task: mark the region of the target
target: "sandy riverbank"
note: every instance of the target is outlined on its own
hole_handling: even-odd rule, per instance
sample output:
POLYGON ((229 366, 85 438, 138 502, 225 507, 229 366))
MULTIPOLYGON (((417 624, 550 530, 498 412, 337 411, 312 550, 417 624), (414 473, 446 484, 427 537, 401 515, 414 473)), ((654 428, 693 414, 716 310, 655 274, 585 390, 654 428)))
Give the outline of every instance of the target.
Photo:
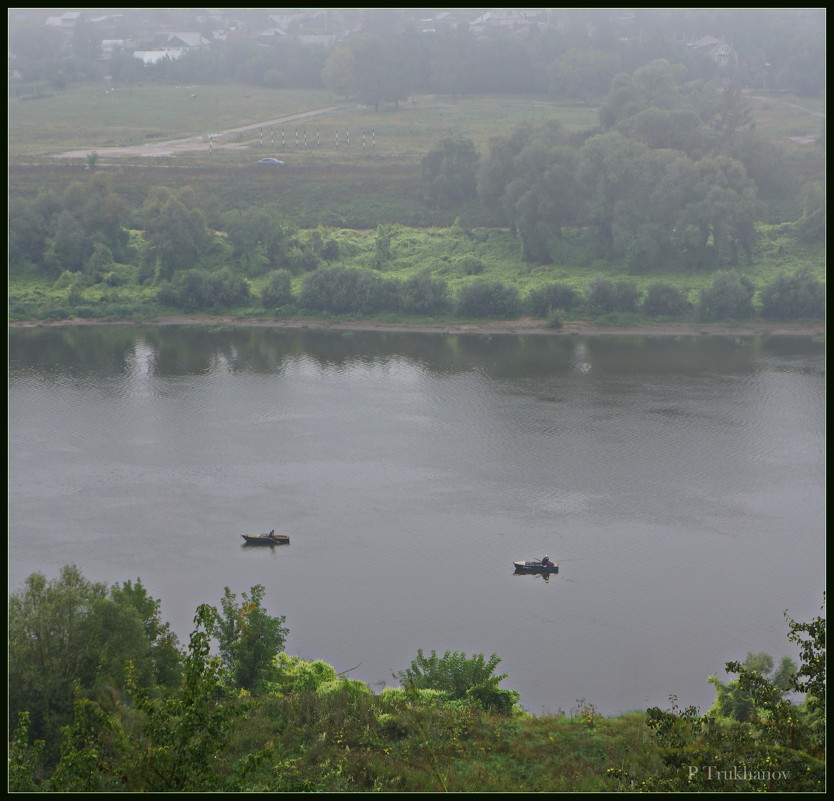
POLYGON ((10 323, 9 327, 20 328, 98 325, 193 325, 331 330, 336 331, 390 331, 465 334, 502 334, 559 336, 572 335, 622 335, 689 336, 709 335, 724 336, 790 335, 805 336, 824 336, 825 323, 810 324, 778 323, 767 321, 755 321, 735 326, 716 324, 682 323, 663 323, 624 327, 595 325, 584 321, 567 321, 561 329, 549 328, 544 321, 532 318, 524 318, 513 320, 494 320, 470 323, 387 323, 374 320, 359 320, 339 321, 302 318, 262 319, 242 319, 218 315, 185 314, 162 316, 138 323, 128 320, 106 322, 79 318, 48 322, 28 321, 10 323))

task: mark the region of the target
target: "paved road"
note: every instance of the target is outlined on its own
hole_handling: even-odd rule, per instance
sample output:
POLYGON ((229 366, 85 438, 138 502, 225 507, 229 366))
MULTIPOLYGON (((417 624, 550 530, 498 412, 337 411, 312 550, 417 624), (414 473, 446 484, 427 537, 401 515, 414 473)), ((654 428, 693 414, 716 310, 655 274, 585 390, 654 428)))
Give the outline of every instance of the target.
MULTIPOLYGON (((193 136, 182 139, 130 146, 101 148, 93 147, 56 154, 55 157, 72 159, 85 158, 94 151, 101 157, 144 156, 170 156, 177 152, 204 150, 208 149, 208 142, 203 140, 203 136, 193 136)), ((212 147, 231 149, 246 147, 243 143, 228 141, 232 136, 248 131, 252 131, 343 110, 354 106, 333 106, 276 119, 227 130, 212 136, 212 147)))

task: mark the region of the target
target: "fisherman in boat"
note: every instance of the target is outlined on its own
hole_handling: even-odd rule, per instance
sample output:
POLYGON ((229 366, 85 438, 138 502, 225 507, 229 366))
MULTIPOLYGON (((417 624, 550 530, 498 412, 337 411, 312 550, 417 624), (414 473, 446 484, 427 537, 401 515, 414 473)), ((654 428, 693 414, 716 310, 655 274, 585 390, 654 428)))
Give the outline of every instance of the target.
POLYGON ((550 560, 548 555, 545 555, 542 560, 541 564, 545 567, 549 567, 553 565, 553 564, 550 560))
POLYGON ((275 530, 274 529, 270 531, 269 537, 274 538, 275 534, 275 530))

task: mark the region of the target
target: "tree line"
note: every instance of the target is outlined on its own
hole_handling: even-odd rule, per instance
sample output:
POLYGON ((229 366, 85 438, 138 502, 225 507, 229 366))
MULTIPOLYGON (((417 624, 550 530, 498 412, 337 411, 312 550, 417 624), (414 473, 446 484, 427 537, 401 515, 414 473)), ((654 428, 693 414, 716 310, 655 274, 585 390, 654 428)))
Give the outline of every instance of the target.
POLYGON ((491 140, 488 153, 481 156, 467 138, 450 136, 437 143, 421 162, 424 199, 440 208, 454 208, 475 197, 499 224, 510 225, 517 233, 525 260, 548 264, 559 258, 564 232, 579 227, 586 229, 599 258, 621 262, 630 273, 648 273, 661 265, 689 270, 714 269, 752 259, 757 221, 784 222, 786 214, 795 213, 795 234, 805 242, 821 241, 824 234, 824 195, 818 183, 798 179, 783 149, 756 131, 749 102, 734 82, 723 88, 712 82, 687 80, 683 66, 660 59, 614 80, 601 105, 598 129, 570 134, 557 122, 521 125, 512 135, 491 140), (788 198, 794 198, 795 212, 785 206, 788 198))
MULTIPOLYGON (((825 85, 825 31, 823 10, 719 9, 670 10, 636 9, 630 15, 604 10, 558 9, 550 23, 531 25, 525 35, 498 33, 479 38, 464 24, 431 32, 401 10, 367 9, 341 20, 333 11, 330 27, 357 30, 332 48, 303 44, 292 36, 275 37, 271 47, 239 41, 213 42, 210 48, 192 51, 175 60, 146 66, 127 50, 115 52, 109 66, 113 79, 122 82, 154 80, 193 83, 239 82, 270 87, 326 87, 336 95, 351 96, 376 107, 382 102, 397 103, 417 92, 453 94, 476 93, 551 93, 585 101, 602 96, 617 73, 629 73, 659 57, 686 64, 695 79, 724 78, 758 90, 779 88, 803 94, 821 95, 825 85), (707 34, 724 37, 733 47, 737 57, 723 66, 685 46, 688 40, 707 34)), ((65 44, 59 31, 42 25, 12 25, 9 48, 24 64, 24 81, 51 80, 58 89, 72 81, 93 79, 102 36, 91 22, 81 22, 65 44)), ((197 20, 179 19, 180 29, 199 30, 210 40, 213 32, 197 20)), ((254 30, 270 26, 265 13, 249 21, 254 30)), ((131 33, 128 13, 121 36, 131 33)))
MULTIPOLYGON (((564 313, 584 313, 597 316, 615 313, 642 313, 654 318, 677 319, 696 313, 702 321, 749 318, 758 312, 771 319, 823 318, 825 286, 804 266, 758 287, 729 264, 718 262, 711 286, 693 303, 683 291, 663 281, 652 282, 643 293, 631 280, 598 276, 581 291, 556 280, 522 295, 514 284, 484 276, 475 233, 459 227, 450 230, 459 253, 442 267, 468 279, 454 292, 434 263, 402 280, 385 271, 393 262, 398 227, 381 225, 366 241, 364 256, 340 238, 338 231, 322 228, 299 232, 268 206, 221 212, 209 198, 200 198, 188 186, 175 191, 161 186, 150 190, 137 215, 113 190, 109 177, 100 172, 86 182, 73 182, 62 195, 43 189, 32 201, 19 200, 10 207, 9 248, 11 274, 35 273, 49 278, 64 294, 68 307, 83 307, 82 290, 97 285, 113 293, 130 281, 151 289, 159 305, 189 311, 260 307, 274 314, 302 310, 314 313, 368 315, 389 312, 438 317, 452 313, 462 317, 515 318, 525 313, 557 323, 564 313), (358 260, 364 267, 339 263, 358 260), (222 234, 208 224, 211 219, 222 234)), ((529 194, 537 192, 535 170, 520 174, 510 163, 510 180, 498 200, 524 192, 508 213, 524 212, 530 216, 514 218, 523 249, 540 240, 558 249, 562 236, 550 228, 557 216, 536 220, 529 194)), ((732 190, 723 184, 724 205, 713 213, 714 226, 729 225, 732 190)), ((491 169, 504 163, 486 160, 480 173, 481 186, 499 183, 491 169)), ((520 147, 520 163, 541 152, 537 144, 520 147)), ((621 207, 624 214, 637 215, 635 195, 621 207)), ((615 232, 615 242, 624 236, 623 229, 600 221, 599 225, 615 232)), ((471 168, 472 159, 457 160, 471 168)), ((619 170, 627 170, 627 164, 616 162, 619 170)), ((660 239, 659 220, 653 229, 660 239)))
POLYGON ((258 584, 239 598, 227 587, 219 603, 199 605, 187 647, 182 646, 160 614, 160 601, 150 596, 140 579, 108 585, 87 580, 76 566, 67 565, 54 580, 35 572, 9 597, 9 790, 19 792, 180 792, 573 789, 668 791, 690 790, 783 791, 823 790, 825 778, 825 618, 799 623, 787 617, 788 639, 800 646, 800 666, 784 658, 776 671, 768 654, 749 654, 744 663, 727 663, 728 683, 712 678, 717 700, 705 715, 692 707, 651 708, 634 723, 605 720, 584 698, 570 714, 534 718, 518 706, 519 693, 499 687, 507 674, 498 674, 499 656, 418 650, 410 665, 393 676, 399 684, 376 693, 363 683, 339 674, 330 664, 288 655, 283 649, 289 632, 284 616, 271 615, 264 606, 265 588, 258 584), (586 784, 566 782, 565 760, 585 762, 586 784), (750 768, 742 777, 730 773, 741 764, 750 768), (542 739, 546 750, 530 746, 542 739), (619 735, 624 742, 610 751, 619 735))

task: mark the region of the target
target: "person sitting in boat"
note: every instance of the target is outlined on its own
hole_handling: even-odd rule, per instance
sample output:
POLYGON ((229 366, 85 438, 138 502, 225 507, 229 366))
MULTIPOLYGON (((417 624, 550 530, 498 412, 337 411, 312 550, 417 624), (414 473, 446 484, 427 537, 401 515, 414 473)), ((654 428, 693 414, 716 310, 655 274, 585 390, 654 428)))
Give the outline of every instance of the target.
POLYGON ((275 529, 271 530, 271 531, 269 535, 270 537, 274 537, 275 535, 275 529))
POLYGON ((541 565, 547 567, 551 566, 554 564, 550 561, 549 556, 545 555, 542 560, 541 565))

